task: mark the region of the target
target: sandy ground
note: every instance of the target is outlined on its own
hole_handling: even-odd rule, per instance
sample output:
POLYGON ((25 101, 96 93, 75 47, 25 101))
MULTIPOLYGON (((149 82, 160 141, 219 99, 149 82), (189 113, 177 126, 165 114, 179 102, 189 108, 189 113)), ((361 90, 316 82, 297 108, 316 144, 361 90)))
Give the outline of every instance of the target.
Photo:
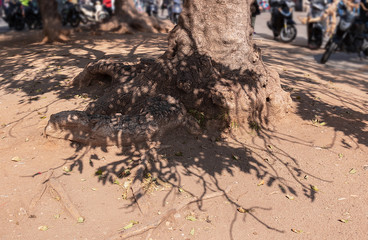
POLYGON ((82 109, 97 96, 93 89, 78 90, 68 86, 68 82, 92 60, 108 56, 127 61, 135 61, 143 57, 158 57, 166 48, 166 35, 123 35, 107 34, 99 35, 79 34, 69 44, 43 45, 32 43, 6 42, 0 48, 0 239, 120 239, 119 234, 130 233, 145 226, 154 226, 155 221, 163 219, 160 225, 130 239, 364 239, 368 239, 368 194, 367 190, 368 170, 368 101, 367 62, 354 62, 354 68, 346 70, 337 60, 321 66, 317 62, 323 51, 312 51, 302 47, 277 43, 266 39, 256 39, 257 44, 262 48, 265 64, 279 72, 283 88, 291 93, 294 103, 293 112, 279 122, 257 132, 246 132, 239 126, 232 127, 235 135, 225 134, 220 139, 211 139, 205 134, 200 137, 190 136, 178 129, 156 143, 157 158, 152 164, 155 169, 145 174, 144 187, 147 191, 143 197, 133 196, 129 184, 132 180, 129 173, 142 158, 134 149, 127 151, 114 147, 102 148, 85 146, 62 140, 46 139, 42 132, 51 114, 65 110, 82 109))

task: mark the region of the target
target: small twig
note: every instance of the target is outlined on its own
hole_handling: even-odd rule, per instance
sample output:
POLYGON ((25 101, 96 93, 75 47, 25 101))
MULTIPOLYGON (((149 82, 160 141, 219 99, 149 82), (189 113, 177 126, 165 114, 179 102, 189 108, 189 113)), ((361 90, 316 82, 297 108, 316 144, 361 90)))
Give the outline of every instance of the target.
POLYGON ((162 217, 158 218, 157 218, 149 223, 138 229, 125 232, 120 232, 110 237, 109 240, 122 239, 126 239, 143 233, 149 230, 156 228, 164 221, 174 214, 178 212, 185 207, 190 204, 200 201, 206 200, 217 197, 225 195, 231 190, 232 186, 228 186, 224 191, 213 192, 213 193, 206 195, 201 198, 195 197, 188 199, 179 205, 167 211, 162 217))

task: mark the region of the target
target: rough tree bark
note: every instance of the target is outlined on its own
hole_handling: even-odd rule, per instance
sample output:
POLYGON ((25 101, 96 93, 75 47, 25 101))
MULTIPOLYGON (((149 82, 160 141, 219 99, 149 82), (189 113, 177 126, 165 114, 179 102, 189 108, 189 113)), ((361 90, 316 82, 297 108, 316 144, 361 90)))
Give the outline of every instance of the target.
POLYGON ((67 33, 67 32, 62 30, 62 27, 61 18, 58 12, 57 11, 57 2, 54 0, 39 0, 40 11, 42 15, 43 26, 43 30, 45 37, 42 42, 44 42, 64 41, 68 40, 67 33))
POLYGON ((105 95, 89 105, 84 112, 70 111, 52 115, 45 131, 47 135, 95 145, 123 145, 149 140, 179 126, 186 126, 192 131, 195 121, 204 127, 216 127, 221 130, 231 125, 247 127, 249 123, 268 124, 270 120, 282 117, 288 112, 291 102, 290 95, 282 90, 278 74, 264 65, 261 58, 261 51, 253 44, 250 22, 250 0, 186 0, 177 26, 170 32, 168 49, 158 60, 143 60, 134 66, 108 60, 101 60, 91 63, 75 78, 74 83, 82 87, 92 84, 106 74, 112 78, 112 85, 105 95))
POLYGON ((107 23, 100 26, 101 30, 114 30, 122 33, 136 31, 156 33, 160 32, 165 33, 169 32, 173 27, 170 21, 164 21, 157 18, 148 16, 146 13, 141 13, 136 10, 133 0, 115 0, 115 16, 107 23))

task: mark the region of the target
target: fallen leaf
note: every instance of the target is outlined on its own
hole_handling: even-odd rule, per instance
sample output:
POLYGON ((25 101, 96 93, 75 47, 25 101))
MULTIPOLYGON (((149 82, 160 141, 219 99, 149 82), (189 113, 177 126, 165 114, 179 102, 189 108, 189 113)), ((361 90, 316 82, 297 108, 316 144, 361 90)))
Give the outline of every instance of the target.
POLYGON ((235 160, 239 160, 239 157, 236 155, 232 155, 232 158, 235 160))
POLYGON ((86 220, 84 218, 80 216, 77 220, 78 223, 82 223, 86 220))
POLYGON ((67 172, 71 172, 71 171, 68 167, 64 166, 66 167, 63 167, 63 171, 67 172))
POLYGON ((178 190, 180 192, 185 192, 183 188, 180 187, 178 190))
POLYGON ((103 173, 104 172, 100 169, 96 171, 95 174, 97 176, 101 176, 103 173))
POLYGON ((17 156, 16 156, 11 159, 11 160, 15 162, 17 162, 21 161, 21 158, 17 156))
POLYGON ((94 188, 91 188, 91 190, 96 191, 98 189, 94 188))
POLYGON ((319 190, 316 186, 312 185, 311 188, 313 190, 316 192, 320 191, 319 190))
POLYGON ((286 195, 286 198, 291 199, 289 200, 294 200, 294 197, 289 195, 286 195))
POLYGON ((265 183, 265 181, 264 180, 260 181, 257 185, 258 186, 264 185, 265 183))
POLYGON ((193 236, 195 232, 194 228, 192 228, 190 232, 190 236, 191 234, 193 236))
POLYGON ((86 179, 82 178, 81 181, 86 181, 86 179))
POLYGON ((338 221, 342 222, 343 223, 347 223, 349 221, 345 219, 339 219, 338 221))
POLYGON ((358 171, 357 170, 353 168, 349 171, 350 174, 354 174, 358 171))
POLYGON ((343 158, 343 154, 341 153, 339 153, 338 156, 340 159, 343 158))
POLYGON ((319 123, 320 126, 322 126, 326 125, 326 122, 323 122, 319 123))
POLYGON ((116 178, 113 183, 119 185, 120 185, 120 183, 116 178))
POLYGON ((302 233, 302 230, 295 229, 291 229, 292 232, 297 233, 302 233))
POLYGON ((130 223, 124 227, 122 228, 125 230, 132 228, 132 227, 140 222, 132 220, 131 222, 130 220, 130 223))
POLYGON ((60 218, 60 214, 58 214, 54 215, 54 217, 55 219, 59 219, 60 218))
POLYGON ((192 221, 196 221, 197 219, 196 220, 195 216, 189 215, 186 217, 186 220, 192 221))
POLYGON ((45 231, 49 229, 48 226, 39 226, 38 229, 42 231, 45 231))
POLYGON ((177 152, 176 151, 175 156, 183 156, 183 154, 180 150, 179 152, 177 152))
POLYGON ((238 207, 237 210, 237 211, 241 213, 245 213, 248 211, 242 207, 238 207))
POLYGON ((308 179, 308 175, 305 175, 304 178, 305 179, 307 180, 308 179))

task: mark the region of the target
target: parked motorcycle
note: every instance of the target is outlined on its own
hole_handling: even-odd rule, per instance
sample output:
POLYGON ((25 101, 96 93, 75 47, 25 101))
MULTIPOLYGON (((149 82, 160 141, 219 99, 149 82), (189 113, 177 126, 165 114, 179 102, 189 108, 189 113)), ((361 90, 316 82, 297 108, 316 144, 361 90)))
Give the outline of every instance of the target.
POLYGON ((13 28, 18 31, 20 31, 24 29, 25 25, 25 20, 23 17, 23 11, 22 6, 19 1, 15 2, 11 2, 13 1, 5 3, 4 2, 5 18, 3 18, 8 24, 9 28, 13 28))
POLYGON ((43 25, 42 22, 42 18, 38 5, 30 1, 28 10, 25 14, 25 21, 30 29, 42 29, 43 25))
POLYGON ((82 22, 85 23, 89 22, 96 23, 104 22, 108 20, 110 16, 108 12, 103 6, 100 1, 96 1, 96 2, 95 6, 86 4, 79 5, 75 5, 77 11, 80 13, 79 16, 82 22))
POLYGON ((332 37, 330 38, 325 47, 325 51, 320 61, 323 64, 327 62, 332 53, 336 51, 353 52, 358 53, 360 57, 362 52, 366 56, 368 56, 368 39, 365 28, 364 24, 361 24, 356 21, 356 15, 345 8, 342 12, 339 9, 340 15, 340 19, 338 24, 332 37))
POLYGON ((156 0, 150 0, 147 2, 146 9, 146 13, 150 16, 152 16, 157 17, 158 11, 158 6, 156 2, 156 0))
MULTIPOLYGON (((307 23, 308 46, 311 49, 319 49, 322 45, 325 32, 325 27, 323 22, 313 22, 311 23, 307 23)), ((322 16, 326 8, 326 4, 325 0, 311 0, 310 5, 310 10, 308 14, 308 18, 317 18, 322 16)))
POLYGON ((68 23, 73 27, 78 27, 81 21, 81 16, 80 18, 81 12, 79 11, 79 7, 77 7, 72 3, 68 1, 64 2, 63 8, 61 12, 62 19, 62 23, 64 26, 68 24, 68 23))
POLYGON ((273 0, 275 1, 271 1, 271 20, 267 22, 267 26, 273 31, 274 38, 280 37, 281 41, 286 43, 290 42, 294 40, 297 34, 297 30, 295 26, 296 23, 293 20, 293 10, 295 3, 291 1, 287 0, 283 0, 277 1, 273 0))

